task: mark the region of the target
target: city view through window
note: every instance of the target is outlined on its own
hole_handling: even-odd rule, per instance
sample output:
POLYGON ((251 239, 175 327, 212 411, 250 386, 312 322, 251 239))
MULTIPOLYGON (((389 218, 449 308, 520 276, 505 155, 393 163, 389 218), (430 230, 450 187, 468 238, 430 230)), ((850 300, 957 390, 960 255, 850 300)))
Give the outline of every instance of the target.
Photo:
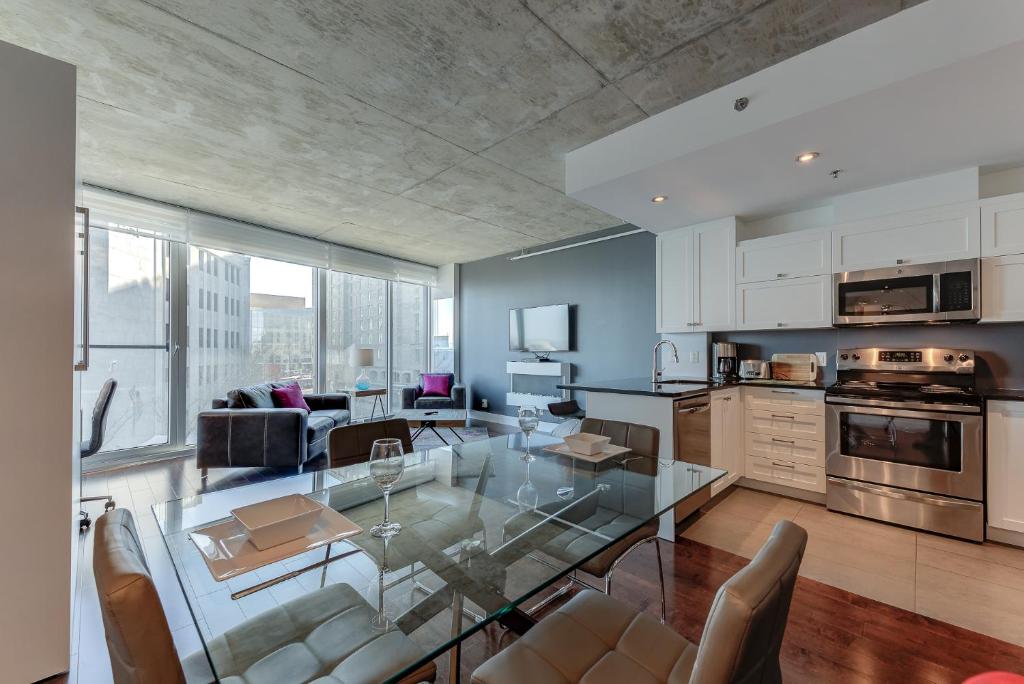
MULTIPOLYGON (((174 244, 154 238, 93 228, 90 270, 90 318, 92 366, 82 379, 83 439, 89 438, 88 413, 107 377, 117 379, 118 386, 107 422, 103 452, 172 444, 174 419, 171 382, 179 353, 185 360, 180 439, 186 444, 195 444, 196 415, 233 388, 268 381, 297 381, 304 391, 340 391, 354 387, 357 378, 364 369, 373 386, 389 389, 392 409, 400 408, 400 388, 417 383, 432 361, 439 372, 452 369, 451 339, 438 334, 436 301, 431 305, 429 287, 327 270, 321 292, 318 269, 254 256, 174 244), (173 344, 172 297, 173 272, 184 274, 186 297, 184 351, 173 344), (324 306, 324 378, 318 378, 318 309, 324 306), (373 351, 373 366, 359 367, 360 349, 373 351)), ((353 418, 369 417, 372 399, 356 399, 353 418)), ((440 324, 442 331, 452 328, 450 312, 440 324)))

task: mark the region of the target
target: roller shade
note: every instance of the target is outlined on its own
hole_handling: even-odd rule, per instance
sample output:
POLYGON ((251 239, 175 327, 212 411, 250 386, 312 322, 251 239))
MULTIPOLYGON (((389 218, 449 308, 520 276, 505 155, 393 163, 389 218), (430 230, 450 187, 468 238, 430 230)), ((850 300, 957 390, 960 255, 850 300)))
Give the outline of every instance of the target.
POLYGON ((90 209, 90 219, 93 226, 180 242, 206 248, 272 259, 359 275, 436 287, 438 283, 438 271, 436 267, 420 264, 243 222, 159 202, 87 186, 83 191, 84 204, 90 209))
POLYGON ((283 261, 312 267, 325 268, 329 266, 329 243, 250 224, 194 211, 189 211, 188 243, 196 246, 283 261))
POLYGON ((94 227, 177 242, 188 242, 188 211, 182 208, 86 186, 83 190, 83 205, 89 208, 90 224, 94 227))

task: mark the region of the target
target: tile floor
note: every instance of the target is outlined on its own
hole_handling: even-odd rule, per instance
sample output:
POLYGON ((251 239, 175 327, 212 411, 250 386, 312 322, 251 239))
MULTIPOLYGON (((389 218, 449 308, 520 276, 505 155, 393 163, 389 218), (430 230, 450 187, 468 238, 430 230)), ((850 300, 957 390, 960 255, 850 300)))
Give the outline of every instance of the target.
POLYGON ((831 512, 818 505, 755 491, 737 488, 684 532, 682 536, 747 558, 754 556, 778 519, 787 518, 806 528, 810 538, 800 571, 801 575, 844 590, 1019 645, 1024 645, 1024 549, 989 543, 979 545, 897 527, 831 512))

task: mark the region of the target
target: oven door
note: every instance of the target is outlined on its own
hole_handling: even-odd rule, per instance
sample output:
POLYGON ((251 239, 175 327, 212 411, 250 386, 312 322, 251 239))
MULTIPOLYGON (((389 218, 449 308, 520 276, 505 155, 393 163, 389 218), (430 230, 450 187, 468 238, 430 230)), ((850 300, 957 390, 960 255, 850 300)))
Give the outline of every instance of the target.
POLYGON ((977 259, 953 262, 899 267, 834 274, 834 323, 838 325, 869 325, 917 322, 943 322, 955 320, 975 320, 980 318, 980 299, 977 294, 978 270, 977 259))
POLYGON ((978 413, 961 413, 938 410, 894 408, 855 404, 869 404, 872 400, 843 399, 852 403, 830 403, 826 404, 827 475, 980 501, 983 497, 983 421, 979 408, 963 407, 978 413))

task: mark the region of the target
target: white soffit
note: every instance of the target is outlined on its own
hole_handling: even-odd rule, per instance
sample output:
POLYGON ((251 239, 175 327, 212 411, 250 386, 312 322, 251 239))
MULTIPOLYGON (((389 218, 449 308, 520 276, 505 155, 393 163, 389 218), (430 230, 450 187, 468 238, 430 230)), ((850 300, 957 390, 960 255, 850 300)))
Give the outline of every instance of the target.
POLYGON ((730 215, 758 215, 810 206, 832 196, 965 167, 1006 163, 1024 159, 1024 68, 1024 3, 1019 0, 932 0, 847 35, 573 151, 566 158, 566 193, 599 209, 656 232, 730 215), (810 150, 821 152, 821 157, 807 166, 794 163, 795 155, 810 150), (744 112, 733 111, 734 100, 748 96, 750 105, 744 112), (649 201, 653 195, 668 195, 668 201, 657 206, 649 201), (844 170, 837 182, 828 173, 835 168, 844 170))

